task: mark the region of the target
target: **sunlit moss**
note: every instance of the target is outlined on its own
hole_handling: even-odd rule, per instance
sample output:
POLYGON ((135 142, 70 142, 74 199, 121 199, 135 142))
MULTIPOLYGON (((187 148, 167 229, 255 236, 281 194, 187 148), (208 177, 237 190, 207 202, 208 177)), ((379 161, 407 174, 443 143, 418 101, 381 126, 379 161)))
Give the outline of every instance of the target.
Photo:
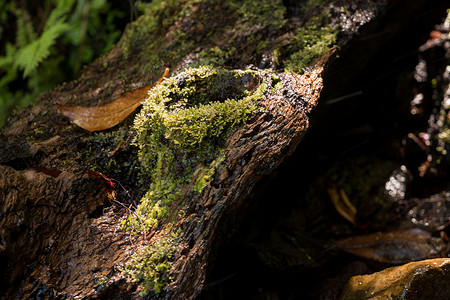
POLYGON ((145 294, 152 290, 156 293, 159 293, 163 287, 167 285, 171 280, 169 273, 172 264, 173 258, 176 248, 176 239, 179 233, 174 233, 160 238, 151 245, 140 248, 137 252, 133 254, 130 261, 123 272, 131 277, 132 281, 139 283, 144 287, 142 294, 145 294))
POLYGON ((298 73, 303 73, 303 69, 309 64, 319 57, 334 45, 337 40, 337 35, 339 31, 337 27, 331 27, 329 24, 329 13, 327 9, 324 9, 321 13, 309 19, 305 26, 299 28, 295 38, 295 42, 290 47, 290 51, 293 52, 285 64, 285 68, 287 72, 298 73))
MULTIPOLYGON (((165 221, 170 228, 173 218, 183 215, 183 204, 177 202, 186 189, 191 193, 200 193, 213 179, 214 174, 225 158, 224 143, 227 137, 240 126, 244 125, 250 117, 262 109, 259 103, 266 91, 266 85, 262 83, 256 86, 251 85, 252 80, 260 76, 254 71, 230 71, 208 67, 202 67, 194 69, 188 69, 177 76, 167 79, 149 92, 149 96, 143 103, 142 110, 135 119, 133 129, 136 134, 133 144, 139 149, 138 156, 143 175, 151 177, 151 185, 134 213, 125 223, 135 233, 161 225, 165 221)), ((169 274, 176 245, 176 236, 162 237, 150 246, 144 247, 134 254, 124 273, 130 275, 132 280, 144 286, 144 294, 151 290, 157 293, 171 280, 169 274)))
POLYGON ((210 182, 216 169, 223 160, 223 143, 232 132, 242 125, 254 114, 261 109, 258 103, 264 96, 266 85, 262 83, 251 91, 245 85, 259 75, 254 71, 230 71, 208 67, 202 67, 194 69, 189 69, 175 77, 169 78, 149 92, 149 96, 143 103, 142 110, 135 119, 134 128, 136 135, 133 143, 140 149, 138 154, 142 172, 151 177, 152 183, 133 216, 128 220, 128 224, 134 228, 148 229, 158 225, 169 216, 170 207, 181 195, 183 187, 194 181, 192 192, 200 193, 210 182))

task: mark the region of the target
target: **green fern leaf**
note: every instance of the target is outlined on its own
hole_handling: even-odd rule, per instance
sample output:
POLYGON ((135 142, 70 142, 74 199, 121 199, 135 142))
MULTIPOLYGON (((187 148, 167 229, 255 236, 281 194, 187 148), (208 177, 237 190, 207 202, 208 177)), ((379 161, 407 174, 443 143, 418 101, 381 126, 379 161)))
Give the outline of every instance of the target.
POLYGON ((16 16, 17 20, 16 23, 17 27, 16 34, 16 42, 19 47, 20 47, 24 46, 28 44, 32 41, 36 39, 36 34, 33 28, 32 22, 30 16, 26 10, 15 8, 13 12, 16 16))
POLYGON ((44 26, 44 31, 48 30, 50 28, 54 25, 61 22, 61 21, 65 21, 67 14, 71 11, 75 1, 73 0, 61 0, 57 1, 57 6, 53 9, 44 26))
POLYGON ((24 78, 30 75, 38 66, 40 62, 47 58, 50 54, 50 50, 51 46, 55 43, 56 39, 60 36, 65 32, 70 29, 69 25, 60 20, 59 22, 54 24, 42 33, 42 35, 36 40, 32 42, 18 51, 15 62, 16 66, 20 69, 24 69, 24 78))

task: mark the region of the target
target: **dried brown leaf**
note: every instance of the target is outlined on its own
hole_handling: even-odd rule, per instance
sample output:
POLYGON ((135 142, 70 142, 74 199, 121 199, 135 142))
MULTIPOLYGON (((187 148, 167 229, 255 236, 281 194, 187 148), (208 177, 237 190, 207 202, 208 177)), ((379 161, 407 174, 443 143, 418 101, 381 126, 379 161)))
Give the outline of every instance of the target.
MULTIPOLYGON (((144 100, 152 86, 144 86, 144 87, 130 91, 125 93, 114 101, 105 105, 96 107, 73 106, 69 106, 58 104, 56 104, 62 114, 69 118, 74 124, 90 132, 108 129, 120 123, 136 109, 141 103, 144 100)), ((168 73, 169 69, 166 69, 163 76, 155 85, 160 83, 168 73)))
POLYGON ((401 229, 385 232, 380 232, 357 236, 342 240, 337 243, 337 248, 349 253, 362 257, 386 263, 402 263, 430 258, 438 257, 440 253, 440 248, 443 244, 442 240, 438 238, 432 238, 430 232, 415 228, 401 229))
POLYGON ((342 188, 337 186, 331 183, 327 188, 327 192, 337 212, 343 217, 347 220, 356 225, 356 218, 357 210, 349 200, 345 192, 342 188))

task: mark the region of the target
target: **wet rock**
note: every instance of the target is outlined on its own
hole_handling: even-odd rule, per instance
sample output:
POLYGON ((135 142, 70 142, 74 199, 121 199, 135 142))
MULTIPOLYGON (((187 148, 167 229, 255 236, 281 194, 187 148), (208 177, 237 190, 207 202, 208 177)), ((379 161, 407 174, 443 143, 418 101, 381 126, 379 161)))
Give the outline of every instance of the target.
POLYGON ((389 268, 382 271, 368 275, 355 276, 350 279, 340 298, 341 300, 384 299, 447 299, 450 292, 450 285, 448 285, 450 278, 450 259, 446 258, 435 259, 409 263, 401 266, 389 268))

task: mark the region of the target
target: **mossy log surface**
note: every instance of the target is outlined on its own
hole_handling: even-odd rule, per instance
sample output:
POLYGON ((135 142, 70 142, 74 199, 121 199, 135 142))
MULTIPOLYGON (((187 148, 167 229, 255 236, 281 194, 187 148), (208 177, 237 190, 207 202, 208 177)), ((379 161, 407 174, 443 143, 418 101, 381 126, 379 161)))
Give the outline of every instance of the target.
MULTIPOLYGON (((270 174, 295 150, 308 129, 311 113, 317 105, 329 63, 335 72, 346 64, 357 73, 359 55, 365 56, 361 63, 367 64, 378 49, 392 42, 390 38, 406 30, 412 21, 399 24, 394 20, 412 19, 430 5, 425 1, 388 1, 321 1, 319 6, 308 7, 296 1, 214 1, 153 1, 143 16, 130 25, 123 38, 112 51, 86 68, 80 79, 63 85, 39 97, 34 106, 18 110, 11 114, 0 136, 0 298, 31 299, 75 298, 125 299, 145 297, 160 299, 193 299, 201 293, 214 262, 217 249, 236 232, 253 204, 248 202, 255 186, 261 179, 270 174), (243 125, 230 134, 223 144, 224 159, 200 194, 183 189, 176 202, 183 203, 184 213, 167 228, 164 223, 145 231, 126 231, 123 224, 148 190, 152 179, 142 175, 138 160, 138 149, 132 145, 129 138, 135 114, 126 119, 123 123, 101 134, 92 134, 73 125, 57 111, 55 104, 97 106, 111 102, 125 92, 155 82, 167 65, 177 75, 186 67, 206 64, 235 70, 269 68, 261 77, 278 77, 277 88, 269 88, 260 102, 262 108, 243 125), (132 254, 145 245, 152 244, 168 230, 179 230, 169 274, 172 280, 157 293, 151 290, 143 297, 141 287, 132 281, 123 271, 132 254), (303 75, 284 72, 292 66, 298 71, 302 66, 281 61, 298 57, 303 46, 296 44, 302 27, 316 14, 322 15, 320 8, 327 8, 327 17, 319 18, 328 35, 338 25, 337 48, 328 43, 321 53, 308 53, 313 59, 303 75), (377 49, 366 43, 364 49, 358 48, 358 42, 379 32, 382 22, 390 22, 394 25, 388 35, 376 35, 377 49), (111 199, 105 179, 99 178, 98 173, 116 180, 116 199, 111 199), (367 56, 361 53, 354 49, 367 50, 367 56), (343 60, 334 60, 337 52, 343 60)), ((440 16, 438 12, 424 19, 433 25, 440 16)), ((439 1, 431 11, 445 9, 445 1, 439 1)), ((348 77, 339 81, 348 84, 348 77)), ((334 39, 327 35, 327 42, 334 39)))

